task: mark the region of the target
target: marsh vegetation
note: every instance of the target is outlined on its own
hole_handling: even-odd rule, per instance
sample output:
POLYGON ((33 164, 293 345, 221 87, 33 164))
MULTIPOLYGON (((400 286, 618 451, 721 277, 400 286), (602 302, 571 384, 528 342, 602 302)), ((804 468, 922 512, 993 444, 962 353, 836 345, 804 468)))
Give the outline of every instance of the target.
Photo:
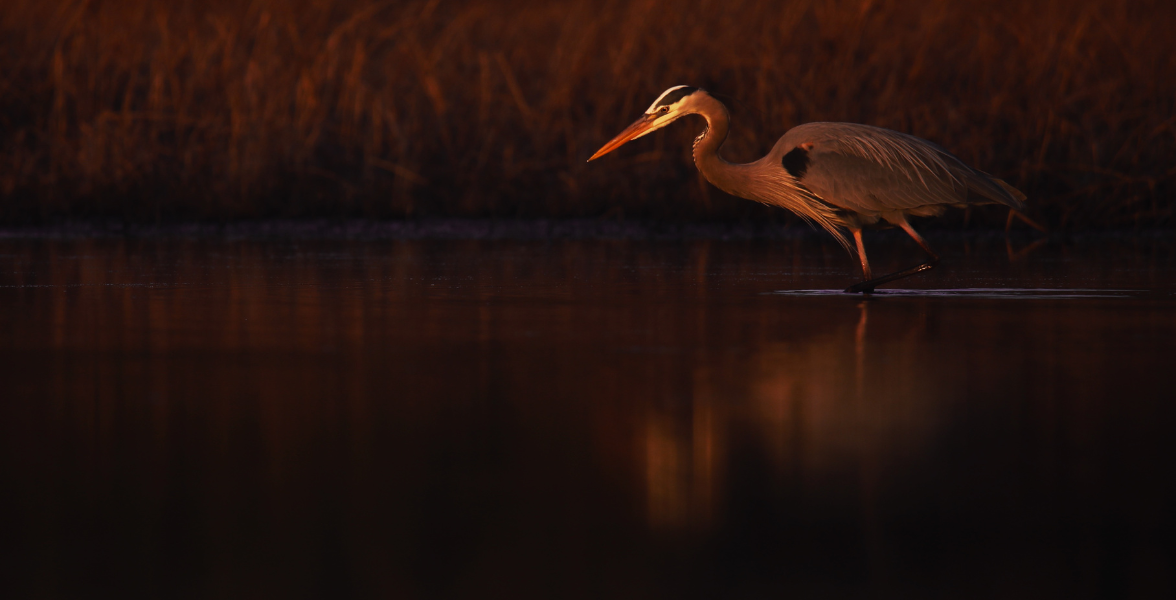
MULTIPOLYGON (((621 152, 608 167, 583 164, 587 155, 631 120, 661 89, 680 82, 703 86, 730 101, 735 127, 726 151, 733 160, 755 159, 792 125, 820 119, 869 123, 923 136, 1028 192, 1040 217, 1057 229, 1170 225, 1176 205, 1176 54, 1171 43, 1176 11, 1164 2, 1061 1, 956 3, 943 0, 891 1, 497 1, 254 0, 250 2, 8 0, 0 12, 0 221, 10 224, 61 218, 111 217, 135 220, 331 216, 395 218, 405 216, 585 217, 607 214, 692 220, 765 218, 788 221, 790 214, 727 198, 698 179, 685 149, 698 126, 678 126, 621 152)), ((999 222, 1001 211, 970 216, 999 222)))

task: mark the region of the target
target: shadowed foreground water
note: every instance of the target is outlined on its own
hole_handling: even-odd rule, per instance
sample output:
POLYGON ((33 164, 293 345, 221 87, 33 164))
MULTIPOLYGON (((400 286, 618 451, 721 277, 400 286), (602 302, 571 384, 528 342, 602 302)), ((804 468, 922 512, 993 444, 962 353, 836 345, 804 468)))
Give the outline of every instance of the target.
MULTIPOLYGON (((1170 597, 1176 592, 1176 392, 1176 246, 1159 242, 1044 246, 1010 263, 1003 242, 942 242, 944 267, 870 300, 834 293, 852 281, 854 262, 838 248, 809 241, 675 242, 11 240, 0 242, 0 465, 8 508, 0 518, 13 597, 93 597, 102 591, 163 597, 614 598, 701 597, 1103 598, 1170 597)), ((920 258, 900 242, 873 249, 877 272, 920 258)))

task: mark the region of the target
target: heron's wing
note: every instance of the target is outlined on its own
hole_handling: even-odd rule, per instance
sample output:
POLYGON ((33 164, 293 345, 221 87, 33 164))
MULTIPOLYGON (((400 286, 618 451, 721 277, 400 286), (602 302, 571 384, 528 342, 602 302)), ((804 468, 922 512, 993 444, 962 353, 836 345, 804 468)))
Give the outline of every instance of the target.
MULTIPOLYGON (((891 211, 912 211, 922 207, 995 203, 1021 208, 1021 202, 990 177, 964 164, 945 150, 925 140, 890 130, 863 125, 840 123, 811 123, 791 129, 780 142, 784 165, 788 169, 787 151, 807 152, 803 173, 798 178, 803 184, 826 201, 849 210, 866 214, 874 214, 891 211)), ((793 164, 799 165, 798 158, 794 156, 793 164)))

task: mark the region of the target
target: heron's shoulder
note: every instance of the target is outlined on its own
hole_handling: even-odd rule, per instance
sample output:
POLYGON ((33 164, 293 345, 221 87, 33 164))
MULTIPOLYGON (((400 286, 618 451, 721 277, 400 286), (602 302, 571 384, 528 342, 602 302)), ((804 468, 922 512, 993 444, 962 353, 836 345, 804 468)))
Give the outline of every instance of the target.
POLYGON ((779 145, 789 149, 804 145, 816 151, 835 151, 860 147, 860 142, 907 146, 914 146, 943 151, 939 146, 921 138, 885 128, 862 124, 841 122, 810 122, 791 128, 780 140, 779 145))

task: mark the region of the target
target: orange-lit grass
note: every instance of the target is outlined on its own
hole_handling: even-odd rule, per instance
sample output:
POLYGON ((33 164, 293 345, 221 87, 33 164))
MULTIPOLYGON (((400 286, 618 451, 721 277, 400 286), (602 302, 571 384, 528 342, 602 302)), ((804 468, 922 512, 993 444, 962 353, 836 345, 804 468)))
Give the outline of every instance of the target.
POLYGON ((735 122, 727 156, 741 161, 759 157, 791 125, 820 119, 870 123, 926 137, 1027 191, 1039 215, 1056 227, 1170 224, 1176 207, 1176 20, 1166 3, 1046 0, 1038 3, 741 1, 391 2, 304 0, 229 2, 8 0, 0 13, 0 223, 71 216, 115 215, 133 219, 327 215, 584 216, 613 212, 654 217, 731 218, 787 215, 730 199, 699 183, 686 149, 701 125, 692 122, 633 144, 606 161, 585 165, 587 156, 637 115, 660 90, 677 83, 700 85, 729 100, 735 122))

